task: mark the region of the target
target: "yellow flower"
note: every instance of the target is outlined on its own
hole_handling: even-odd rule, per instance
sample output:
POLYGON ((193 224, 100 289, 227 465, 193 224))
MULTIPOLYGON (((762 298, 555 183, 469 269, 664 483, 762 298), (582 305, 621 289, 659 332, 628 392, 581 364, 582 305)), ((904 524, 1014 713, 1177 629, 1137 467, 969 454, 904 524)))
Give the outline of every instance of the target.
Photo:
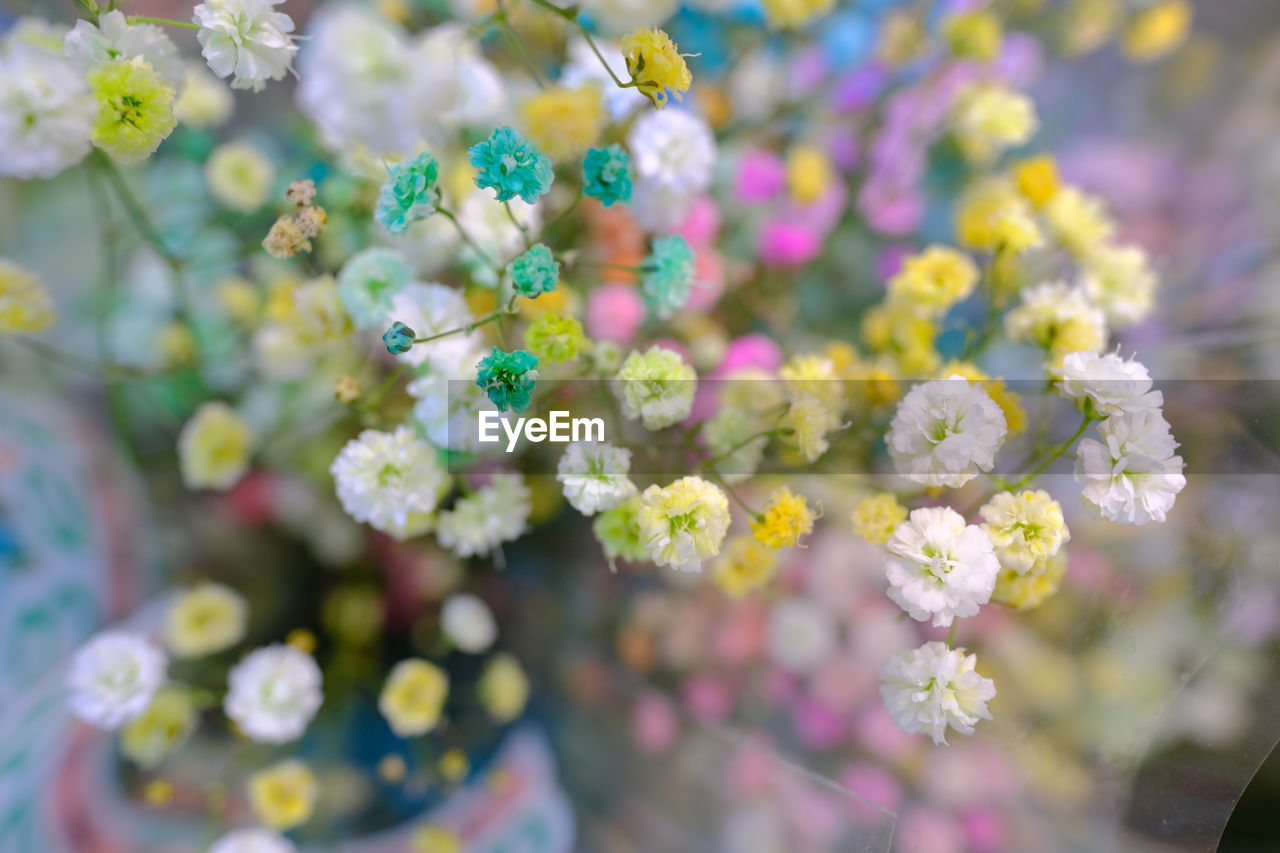
POLYGON ((965 190, 957 203, 955 221, 958 243, 966 248, 983 251, 995 251, 1008 237, 1005 227, 1011 218, 1026 210, 1028 204, 1019 194, 1013 182, 1002 178, 988 178, 974 183, 965 190))
POLYGON ((602 95, 597 85, 590 84, 577 88, 557 86, 545 89, 526 100, 521 107, 526 131, 530 139, 548 156, 554 160, 565 160, 580 154, 597 141, 606 123, 606 117, 602 95))
POLYGON ((670 94, 674 94, 679 101, 681 93, 688 91, 692 82, 692 76, 682 55, 675 44, 663 30, 657 29, 648 30, 639 29, 622 38, 621 47, 629 73, 638 90, 643 94, 657 107, 665 105, 670 94))
POLYGON ((774 29, 798 28, 827 13, 833 8, 836 0, 763 0, 768 26, 774 29))
POLYGON ((998 493, 978 511, 984 522, 983 528, 990 537, 1002 567, 1013 570, 1020 574, 1041 574, 1047 569, 1046 561, 1057 555, 1061 548, 1070 538, 1060 505, 1044 490, 1025 490, 1014 494, 1006 492, 998 493))
POLYGON ((257 289, 251 281, 238 277, 230 277, 218 283, 215 288, 215 296, 219 305, 231 319, 244 326, 252 326, 257 317, 261 302, 257 289))
POLYGON ((470 770, 470 763, 465 752, 458 748, 451 748, 444 753, 439 763, 439 768, 441 772, 448 781, 455 782, 462 780, 470 770))
POLYGON ((777 549, 796 546, 801 537, 811 533, 817 516, 809 507, 805 498, 795 494, 784 486, 774 491, 760 519, 753 519, 749 522, 755 539, 770 548, 777 549))
POLYGON ((970 159, 979 162, 989 162, 1004 150, 1027 142, 1039 127, 1032 99, 999 84, 984 83, 970 85, 959 94, 953 106, 951 116, 951 128, 958 144, 970 159))
POLYGON ((1002 41, 1002 28, 1000 20, 995 14, 985 9, 953 15, 943 23, 943 35, 953 54, 958 57, 972 59, 982 62, 991 62, 999 53, 1002 41))
POLYGON ((953 305, 965 299, 973 292, 979 277, 978 267, 967 255, 946 246, 930 246, 921 253, 904 259, 900 270, 888 283, 889 298, 895 305, 927 318, 939 318, 953 305))
POLYGON ((179 657, 193 658, 215 653, 233 646, 244 637, 247 619, 247 607, 243 598, 233 590, 220 584, 204 582, 178 595, 166 613, 165 636, 167 645, 179 657))
POLYGON ((1050 155, 1041 155, 1022 160, 1014 166, 1012 173, 1015 184, 1020 194, 1037 208, 1042 208, 1056 195, 1060 187, 1060 181, 1055 160, 1050 155))
POLYGON ((897 527, 906 520, 909 511, 898 502, 895 495, 885 492, 861 500, 852 513, 853 528, 856 534, 875 544, 883 544, 889 541, 897 527))
POLYGON ((163 364, 168 367, 178 367, 191 364, 194 360, 196 353, 195 337, 189 325, 176 320, 167 324, 159 330, 156 336, 156 346, 163 364))
POLYGON ((38 279, 25 269, 5 259, 0 259, 0 333, 25 333, 40 332, 52 326, 55 320, 55 313, 51 300, 38 279))
POLYGON ((353 322, 343 306, 337 285, 333 277, 327 275, 292 290, 293 311, 289 315, 287 324, 292 334, 303 344, 310 347, 322 346, 346 340, 354 330, 353 322))
POLYGON ((833 168, 830 161, 822 150, 810 145, 795 145, 789 152, 786 164, 786 176, 788 189, 795 200, 803 205, 819 199, 836 181, 833 168))
POLYGON ((869 406, 882 407, 896 403, 903 396, 898 374, 890 360, 879 358, 873 361, 861 364, 851 374, 861 399, 869 406))
POLYGON ((314 654, 317 647, 317 639, 314 633, 305 628, 295 628, 288 633, 285 640, 286 644, 303 652, 309 655, 314 654))
POLYGON ((203 64, 191 63, 187 69, 180 93, 174 105, 174 114, 182 124, 195 128, 210 128, 222 125, 229 119, 234 107, 234 97, 229 87, 209 72, 203 64))
POLYGON ((757 589, 764 587, 776 574, 777 556, 772 548, 766 547, 754 538, 745 536, 735 536, 727 542, 723 552, 714 565, 712 572, 712 581, 729 597, 738 599, 757 589))
POLYGON ((500 653, 490 659, 480 679, 478 686, 479 697, 490 716, 500 723, 507 723, 518 717, 524 710, 530 690, 527 676, 515 657, 506 653, 500 653))
POLYGON ((730 522, 730 515, 727 496, 719 487, 696 476, 685 476, 664 487, 652 484, 643 492, 636 519, 640 538, 655 563, 660 566, 669 566, 682 571, 699 571, 702 562, 718 555, 730 522))
POLYGON ((884 18, 876 48, 876 54, 883 62, 892 68, 901 67, 911 62, 921 55, 928 45, 928 37, 922 22, 917 16, 905 11, 892 11, 884 18))
POLYGON ((1136 62, 1149 62, 1166 56, 1184 43, 1190 31, 1193 11, 1191 3, 1186 0, 1166 0, 1140 11, 1132 20, 1122 40, 1122 47, 1127 57, 1136 62))
POLYGON ((448 676, 436 665, 421 659, 410 659, 398 663, 392 670, 379 697, 379 709, 399 737, 420 736, 432 730, 439 722, 449 690, 448 676))
POLYGON ((178 123, 173 110, 175 91, 163 82, 150 64, 140 56, 130 59, 118 59, 108 62, 89 72, 87 80, 98 105, 98 110, 92 133, 92 143, 121 162, 136 162, 152 154, 178 123))
POLYGON ((190 694, 185 688, 171 687, 160 688, 143 714, 131 722, 123 729, 121 737, 121 749, 126 758, 145 768, 155 767, 180 748, 194 729, 197 721, 197 710, 190 694))
POLYGON ((1107 212, 1102 200, 1071 186, 1063 186, 1044 207, 1044 215, 1050 231, 1062 246, 1078 258, 1087 258, 1111 238, 1116 226, 1107 212))
POLYGON ((952 361, 943 366, 938 374, 938 378, 947 378, 951 376, 958 375, 974 383, 979 383, 1004 413, 1009 435, 1018 434, 1026 429, 1026 412, 1017 393, 1009 389, 1004 379, 994 379, 972 363, 966 362, 952 361))
POLYGON ((792 358, 779 369, 779 376, 783 381, 789 397, 793 399, 799 396, 807 395, 815 397, 838 412, 844 406, 844 387, 831 359, 821 355, 800 355, 792 358))
POLYGON ((463 853, 463 844, 457 835, 451 831, 442 827, 429 825, 417 830, 413 836, 412 845, 414 853, 463 853))
POLYGON ((317 795, 317 784, 314 774, 305 764, 297 760, 286 760, 253 774, 248 781, 249 802, 255 815, 262 824, 275 830, 285 830, 304 824, 312 815, 317 795))
POLYGON ((266 201, 275 177, 274 168, 269 160, 253 146, 243 142, 232 142, 220 146, 211 153, 205 168, 205 175, 210 191, 216 200, 229 209, 244 212, 254 212, 266 201))
POLYGON ((1080 56, 1097 50, 1112 36, 1119 24, 1124 11, 1124 0, 1070 0, 1063 11, 1060 29, 1062 49, 1069 56, 1080 56))
POLYGON ((189 489, 227 490, 238 481, 248 467, 251 439, 249 427, 237 413, 225 403, 214 401, 203 404, 183 428, 178 443, 180 467, 184 483, 189 489))
POLYGON ((994 601, 1007 605, 1019 610, 1029 610, 1041 605, 1058 591, 1065 573, 1066 565, 1065 551, 1046 561, 1044 571, 1038 574, 1020 574, 1012 569, 1002 569, 997 578, 997 582, 992 597, 994 601))

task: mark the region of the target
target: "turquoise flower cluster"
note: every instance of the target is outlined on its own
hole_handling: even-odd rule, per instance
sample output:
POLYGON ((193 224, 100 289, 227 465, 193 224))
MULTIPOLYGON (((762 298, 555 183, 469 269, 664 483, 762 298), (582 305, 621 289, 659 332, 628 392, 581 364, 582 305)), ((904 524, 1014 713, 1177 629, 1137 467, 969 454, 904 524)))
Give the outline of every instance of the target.
POLYGON ((439 197, 438 185, 439 167, 435 158, 429 152, 423 152, 412 159, 390 166, 387 180, 382 186, 375 210, 375 220, 384 226, 391 234, 402 234, 413 223, 427 217, 435 210, 439 197))
POLYGON ((553 291, 559 282, 560 265, 555 259, 551 250, 543 244, 538 243, 512 261, 508 268, 514 290, 518 295, 529 298, 535 298, 541 294, 553 291))
POLYGON ((654 241, 650 255, 641 266, 640 283, 642 296, 650 312, 661 319, 667 319, 685 304, 689 296, 695 272, 695 254, 684 238, 679 236, 667 236, 654 241))
POLYGON ((349 259, 338 276, 338 292, 344 308, 360 329, 376 328, 384 322, 392 308, 394 298, 413 278, 413 272, 406 261, 393 250, 377 247, 361 251, 349 259))
POLYGON ((593 148, 588 150, 583 162, 584 195, 598 199, 606 208, 617 202, 628 202, 632 194, 632 171, 630 154, 620 145, 615 143, 603 148, 593 148))
POLYGON ((500 411, 522 412, 530 405, 532 392, 536 384, 538 358, 525 350, 518 350, 508 353, 494 346, 490 353, 478 363, 476 383, 500 411))
POLYGON ((468 152, 471 165, 477 170, 475 182, 478 187, 495 189, 497 201, 505 202, 517 197, 530 204, 549 191, 553 178, 551 161, 517 131, 509 126, 496 128, 487 140, 472 147, 468 152))
POLYGON ((382 337, 385 346, 390 354, 398 355, 409 351, 415 345, 416 333, 412 328, 400 321, 396 321, 384 333, 382 337))

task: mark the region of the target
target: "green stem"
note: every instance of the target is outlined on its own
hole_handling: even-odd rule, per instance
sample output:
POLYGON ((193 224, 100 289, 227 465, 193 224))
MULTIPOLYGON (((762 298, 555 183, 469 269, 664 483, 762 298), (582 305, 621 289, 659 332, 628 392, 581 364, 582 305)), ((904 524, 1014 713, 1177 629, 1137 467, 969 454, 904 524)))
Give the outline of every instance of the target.
POLYGON ((733 500, 754 520, 758 521, 763 517, 760 513, 751 508, 726 479, 713 466, 708 466, 706 469, 709 475, 720 484, 720 485, 733 500))
POLYGON ((509 201, 504 201, 503 206, 509 219, 512 223, 520 232, 526 249, 532 248, 532 242, 529 235, 527 226, 518 220, 511 206, 509 201))
POLYGON ((709 458, 702 465, 713 466, 733 456, 737 452, 759 438, 764 438, 789 434, 793 431, 789 428, 780 427, 764 430, 753 434, 731 446, 728 450, 709 458))
POLYGON ((437 211, 451 222, 464 242, 476 253, 479 259, 500 275, 501 269, 468 233, 453 213, 442 207, 437 207, 437 211))
POLYGON ((505 308, 495 310, 475 320, 469 324, 438 333, 413 339, 415 344, 421 344, 457 334, 464 333, 469 333, 480 327, 496 320, 498 321, 513 313, 514 297, 505 308))
POLYGON ((635 82, 624 82, 618 77, 604 57, 590 33, 579 19, 579 13, 576 6, 568 9, 556 5, 546 0, 531 0, 534 4, 551 12, 576 27, 590 48, 615 84, 620 88, 635 88, 635 82))
POLYGON ((959 622, 953 621, 948 631, 946 639, 946 645, 952 649, 954 646, 959 622))
POLYGON ((1092 412, 1086 412, 1079 426, 1071 436, 1036 466, 1033 470, 1013 484, 999 483, 999 491, 1015 491, 1026 485, 1064 454, 1083 434, 1091 423, 1097 419, 1092 412))
POLYGON ((200 26, 192 22, 185 22, 173 19, 160 17, 142 16, 128 16, 126 20, 131 24, 153 24, 176 27, 194 30, 199 30, 200 26))
POLYGON ((493 15, 493 19, 511 42, 519 58, 528 69, 540 88, 545 88, 547 84, 546 79, 514 29, 510 24, 503 0, 498 0, 498 11, 493 15))

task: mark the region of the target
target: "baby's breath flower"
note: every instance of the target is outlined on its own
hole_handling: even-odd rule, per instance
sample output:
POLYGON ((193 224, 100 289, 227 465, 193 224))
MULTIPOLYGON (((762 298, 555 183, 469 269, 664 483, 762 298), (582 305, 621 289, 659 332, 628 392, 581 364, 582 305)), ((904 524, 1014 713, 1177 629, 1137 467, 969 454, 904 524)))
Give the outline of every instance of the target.
POLYGON ((308 654, 290 645, 275 644, 251 652, 233 668, 228 677, 228 691, 224 701, 224 711, 245 735, 255 742, 280 744, 295 740, 302 735, 322 703, 322 674, 314 659, 308 654))
POLYGON ((1191 29, 1193 10, 1192 4, 1186 0, 1163 0, 1140 10, 1131 21, 1122 41, 1122 46, 1126 55, 1135 62, 1151 62, 1166 56, 1182 45, 1191 29))
POLYGON ((843 426, 839 408, 818 396, 811 394, 792 395, 787 410, 780 420, 780 427, 789 431, 789 439, 810 462, 814 461, 829 449, 828 435, 843 426))
POLYGON ((692 76, 683 56, 665 31, 658 29, 639 29, 622 38, 621 46, 631 78, 637 89, 659 108, 665 105, 670 95, 674 94, 679 101, 682 93, 688 91, 692 82, 692 76))
POLYGON ((244 638, 248 614, 248 609, 244 598, 227 586, 211 582, 203 582, 179 594, 170 605, 166 613, 165 642, 177 657, 194 658, 216 653, 231 647, 244 638))
POLYGON ((311 238, 318 236, 328 223, 328 214, 322 207, 313 205, 300 210, 294 215, 294 220, 304 237, 311 238))
POLYGON ((1000 492, 978 511, 985 523, 983 528, 991 539, 1002 567, 1023 574, 1043 572, 1047 559, 1054 557, 1070 538, 1060 505, 1044 490, 1027 490, 1016 493, 1000 492))
POLYGON ((250 828, 232 831, 220 837, 209 849, 208 853, 297 853, 297 848, 291 841, 276 833, 262 828, 250 828))
POLYGON ((544 89, 526 100, 521 109, 525 126, 532 141, 553 160, 562 161, 579 154, 598 139, 606 123, 606 114, 600 88, 593 83, 576 88, 555 86, 544 89))
POLYGON ((945 246, 931 246, 921 253, 905 259, 899 272, 890 279, 888 286, 890 299, 924 317, 938 318, 952 306, 968 297, 973 291, 979 276, 977 267, 967 255, 945 246))
POLYGON ((184 427, 180 435, 178 445, 180 467, 184 484, 190 489, 226 490, 236 483, 248 468, 252 437, 249 427, 237 413, 225 403, 215 401, 204 403, 184 427))
POLYGON ((695 256, 684 237, 673 235, 654 240, 651 253, 642 266, 640 277, 641 292, 651 313, 661 319, 669 319, 688 299, 693 280, 695 256))
POLYGON ((548 311, 540 314, 531 322, 525 333, 525 344, 529 351, 540 361, 559 363, 574 360, 589 344, 582 325, 578 319, 548 311))
POLYGON ((0 64, 0 169, 0 175, 21 178, 50 178, 82 160, 91 148, 90 138, 97 107, 83 76, 73 64, 50 52, 39 50, 9 50, 0 64))
POLYGON ((96 24, 80 19, 66 35, 63 54, 80 69, 87 71, 118 59, 131 60, 137 56, 146 60, 167 85, 176 90, 182 85, 186 73, 178 49, 160 27, 144 23, 130 24, 122 11, 113 10, 100 15, 96 24))
POLYGON ((973 383, 979 384, 996 403, 1004 414, 1009 436, 1025 431, 1027 415, 1019 394, 1009 389, 1004 379, 994 379, 970 362, 952 361, 943 366, 938 373, 940 378, 959 376, 973 383))
POLYGON ((286 830, 300 825, 311 819, 318 792, 317 780, 311 770, 301 761, 291 759, 280 762, 254 774, 248 780, 249 803, 256 817, 264 825, 275 830, 286 830))
POLYGON ((665 428, 687 417, 692 409, 697 377, 693 368, 685 363, 678 353, 655 345, 642 354, 634 350, 624 361, 615 379, 613 391, 621 402, 624 416, 630 420, 640 419, 646 429, 655 430, 665 428))
POLYGON ((630 155, 622 146, 615 143, 603 148, 593 148, 588 151, 583 161, 583 192, 586 196, 596 198, 607 208, 617 202, 627 202, 631 199, 633 175, 630 155))
POLYGON ((143 714, 125 726, 121 734, 121 751, 125 757, 144 768, 153 768, 181 748, 195 728, 198 721, 198 713, 190 691, 180 687, 164 687, 158 691, 143 714))
POLYGON ((523 713, 530 691, 529 680, 516 658, 507 652, 492 656, 485 668, 476 687, 482 704, 491 717, 500 724, 511 722, 523 713))
POLYGON ((1031 99, 1000 84, 982 83, 971 85, 960 93, 952 109, 951 127, 959 145, 971 159, 980 162, 991 161, 1004 150, 1027 142, 1039 126, 1031 99))
POLYGON ((1061 551, 1056 556, 1047 559, 1038 573, 1019 573, 1013 569, 1003 569, 998 576, 992 600, 1019 610, 1033 609, 1041 605, 1058 591, 1065 574, 1067 560, 1065 552, 1061 551))
POLYGON ((1177 495, 1186 485, 1182 458, 1174 454, 1178 446, 1172 435, 1169 425, 1159 410, 1146 409, 1108 418, 1098 425, 1099 441, 1091 438, 1081 441, 1078 447, 1074 478, 1081 487, 1086 505, 1098 515, 1118 524, 1141 525, 1154 522, 1162 523, 1173 506, 1177 495))
POLYGON ((397 736, 404 738, 423 735, 435 728, 439 723, 449 691, 448 674, 433 664, 423 659, 409 659, 400 662, 393 667, 382 689, 378 703, 379 709, 397 736))
POLYGON ((1057 193, 1061 185, 1055 160, 1050 155, 1039 155, 1022 160, 1015 165, 1012 171, 1013 180, 1019 193, 1037 208, 1043 208, 1057 193))
POLYGON ((1105 204, 1101 199, 1072 186, 1062 186, 1044 206, 1043 213, 1050 232, 1063 247, 1078 258, 1087 258, 1110 239, 1115 230, 1115 224, 1107 212, 1105 204))
POLYGON ((115 159, 126 163, 139 161, 153 153, 176 125, 173 107, 175 91, 161 79, 149 63, 141 57, 109 61, 88 73, 87 80, 98 105, 98 110, 92 133, 93 144, 105 151, 115 159))
POLYGON ((280 80, 290 71, 293 58, 298 49, 291 34, 295 25, 288 15, 272 10, 285 0, 206 0, 193 9, 193 21, 200 26, 197 37, 209 67, 220 78, 232 77, 232 88, 259 91, 263 89, 267 80, 280 80))
POLYGON ((979 471, 988 471, 993 467, 995 454, 1008 434, 1004 414, 983 388, 959 377, 920 383, 913 387, 900 403, 892 421, 886 441, 896 469, 913 481, 925 485, 958 488, 977 476, 979 471))
POLYGON ((1002 27, 999 17, 986 8, 973 11, 959 13, 946 19, 943 24, 943 35, 952 53, 959 58, 973 59, 982 62, 990 62, 998 56, 1002 42, 1002 27))
POLYGON ((441 627, 444 634, 455 648, 470 654, 477 654, 487 651, 497 639, 497 627, 492 611, 482 599, 471 593, 453 594, 446 600, 441 612, 441 627))
POLYGON ((234 96, 227 86, 215 77, 202 65, 191 63, 186 68, 182 82, 178 88, 179 94, 174 106, 174 114, 180 122, 191 129, 208 129, 218 127, 226 123, 234 110, 234 96))
POLYGON ((163 652, 142 637, 117 631, 107 631, 94 637, 75 653, 67 677, 67 685, 70 690, 69 707, 77 717, 93 726, 103 729, 114 729, 141 716, 166 678, 167 658, 163 652))
POLYGON ((215 199, 227 208, 245 213, 256 211, 266 201, 275 177, 274 168, 270 160, 255 147, 245 142, 238 141, 221 145, 211 153, 205 169, 206 180, 215 199))
POLYGON ((537 243, 512 261, 507 268, 515 294, 528 298, 535 298, 544 293, 551 293, 559 283, 560 265, 549 248, 541 243, 537 243))
POLYGON ((516 350, 509 353, 495 347, 477 365, 476 385, 481 388, 499 411, 523 412, 531 404, 531 394, 538 378, 537 357, 525 350, 516 350))
POLYGON ((632 562, 644 559, 648 556, 648 551, 641 537, 638 518, 640 506, 640 496, 635 496, 621 502, 616 506, 599 514, 592 523, 593 534, 602 547, 606 558, 612 564, 619 558, 632 562))
POLYGON ((551 161, 519 133, 510 127, 503 126, 494 130, 488 139, 472 147, 468 153, 470 163, 476 169, 475 184, 482 189, 491 188, 496 192, 496 201, 505 202, 517 197, 531 205, 549 191, 553 178, 551 161))
POLYGON ((288 202, 300 208, 304 208, 311 205, 317 195, 317 188, 315 182, 310 179, 299 179, 291 182, 286 189, 285 197, 288 202))
POLYGON ((361 391, 358 381, 349 374, 344 374, 334 383, 334 395, 336 400, 345 405, 349 405, 355 402, 359 398, 361 391))
POLYGON ((771 29, 792 29, 801 27, 813 20, 830 12, 835 4, 835 0, 763 0, 766 19, 771 29))
POLYGON ((1081 283, 1086 294, 1104 313, 1109 323, 1118 328, 1140 322, 1152 309, 1157 281, 1146 252, 1138 246, 1123 245, 1119 246, 1104 245, 1097 248, 1082 260, 1083 272, 1081 283))
POLYGON ((802 495, 795 494, 785 487, 781 487, 773 493, 760 518, 751 520, 750 525, 755 539, 773 549, 797 546, 801 537, 811 533, 817 516, 802 495))
POLYGON ((339 294, 344 308, 360 329, 377 328, 382 324, 392 309, 394 297, 413 279, 413 272, 402 256, 391 249, 376 247, 359 252, 347 261, 338 277, 339 294))
POLYGON ((1152 390, 1152 381, 1146 367, 1134 359, 1126 360, 1117 353, 1100 354, 1086 351, 1067 354, 1060 365, 1052 371, 1058 382, 1059 393, 1064 397, 1092 405, 1094 411, 1105 416, 1111 416, 1146 410, 1159 410, 1163 404, 1162 392, 1152 390))
POLYGON ((861 500, 853 511, 852 518, 853 528, 856 534, 875 544, 883 544, 889 541, 897 527, 907 519, 907 509, 900 504, 894 494, 885 492, 861 500))
POLYGON ((356 520, 400 538, 422 532, 430 525, 431 515, 449 484, 449 475, 440 463, 435 449, 415 436, 411 429, 402 425, 393 433, 366 430, 345 445, 330 468, 336 484, 337 495, 345 511, 356 520))
POLYGON ((931 620, 935 627, 949 627, 954 619, 975 615, 981 605, 989 601, 1000 566, 990 538, 981 527, 966 524, 962 515, 947 507, 930 507, 913 510, 906 521, 899 526, 887 544, 890 557, 886 564, 886 575, 890 585, 887 595, 914 619, 921 621, 931 620))
POLYGON ((1106 329, 1105 318, 1101 310, 1091 304, 1082 291, 1064 283, 1048 282, 1023 291, 1021 303, 1005 316, 1005 329, 1012 341, 1034 344, 1047 350, 1055 363, 1071 352, 1088 350, 1100 351, 1106 344, 1106 329))
POLYGON ((770 661, 789 672, 802 675, 812 671, 835 652, 839 637, 839 628, 830 611, 808 597, 794 596, 776 603, 770 610, 766 627, 766 648, 770 661))
POLYGON ((13 262, 0 258, 0 333, 30 333, 43 331, 53 325, 56 318, 52 302, 36 276, 13 262))
POLYGON ((531 510, 531 492, 520 475, 509 473, 495 474, 489 485, 457 501, 451 509, 440 513, 437 529, 437 537, 441 545, 449 549, 459 557, 469 557, 488 553, 505 542, 515 540, 525 531, 531 510))
POLYGON ((659 566, 671 566, 679 571, 700 572, 702 563, 718 554, 730 522, 727 496, 719 487, 696 476, 686 476, 664 487, 652 485, 643 492, 637 518, 641 540, 645 545, 652 560, 659 566))
POLYGON ((423 151, 412 159, 389 166, 387 179, 381 187, 375 210, 375 220, 393 234, 402 234, 415 222, 430 216, 435 210, 439 199, 438 180, 438 162, 429 152, 423 151))
POLYGON ((701 435, 708 449, 717 459, 717 470, 731 483, 753 475, 762 460, 769 436, 759 435, 762 430, 761 419, 756 413, 737 405, 727 404, 722 400, 722 406, 702 424, 701 435))
POLYGON ((949 648, 945 643, 934 641, 915 649, 898 654, 886 664, 882 672, 881 696, 896 724, 908 734, 928 733, 935 744, 945 744, 947 726, 960 733, 971 734, 978 719, 992 719, 986 703, 995 696, 994 682, 976 673, 976 656, 949 648))
POLYGON ((602 442, 575 442, 566 449, 557 466, 557 479, 563 484, 565 497, 576 510, 588 516, 610 509, 636 493, 636 487, 628 477, 632 451, 602 442))
POLYGON ((777 564, 777 556, 773 549, 748 536, 735 536, 727 541, 722 553, 713 564, 711 576, 712 582, 731 598, 739 599, 753 591, 765 587, 775 575, 777 564))
POLYGON ((274 258, 283 259, 293 257, 303 252, 311 250, 312 245, 306 234, 294 217, 285 215, 278 218, 262 242, 263 249, 274 258))

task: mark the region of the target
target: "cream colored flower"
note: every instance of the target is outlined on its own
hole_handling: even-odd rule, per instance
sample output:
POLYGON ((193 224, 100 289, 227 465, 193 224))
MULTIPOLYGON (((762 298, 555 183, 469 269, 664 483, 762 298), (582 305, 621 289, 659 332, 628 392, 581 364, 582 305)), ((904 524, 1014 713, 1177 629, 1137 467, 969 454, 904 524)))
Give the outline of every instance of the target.
POLYGON ((248 468, 252 438, 248 425, 231 407, 221 402, 216 401, 203 404, 183 428, 178 442, 179 459, 183 481, 189 489, 227 490, 238 481, 248 468))
POLYGON ((480 700, 491 717, 500 723, 507 723, 518 717, 523 711, 527 702, 530 690, 528 678, 516 658, 510 654, 502 653, 491 658, 482 675, 478 687, 480 700))
POLYGON ((179 594, 168 609, 165 626, 166 645, 179 657, 195 658, 222 651, 236 644, 244 637, 248 614, 245 600, 235 591, 220 584, 205 582, 179 594))
POLYGON ((184 688, 172 686, 162 688, 156 693, 145 711, 122 730, 121 751, 129 759, 144 768, 155 767, 181 747, 195 728, 198 718, 198 712, 190 692, 184 688))
POLYGON ((249 802, 255 815, 262 824, 275 830, 285 830, 304 824, 312 815, 317 797, 318 787, 314 773, 303 763, 297 760, 286 760, 253 774, 248 781, 249 802))
POLYGON ((637 519, 641 538, 654 562, 661 566, 670 566, 682 571, 700 572, 702 562, 718 554, 730 522, 727 496, 720 488, 696 476, 686 476, 665 487, 650 485, 641 496, 641 504, 637 519))
POLYGON ((1060 505, 1044 490, 1026 490, 1016 493, 1000 492, 978 511, 984 522, 983 528, 990 537, 1002 568, 1011 569, 1020 574, 1038 574, 1044 571, 1046 561, 1057 554, 1070 537, 1060 505))
POLYGON ((403 737, 422 735, 434 729, 439 722, 449 690, 448 676, 438 667, 423 659, 410 659, 398 663, 389 675, 379 698, 379 709, 397 735, 403 737))

